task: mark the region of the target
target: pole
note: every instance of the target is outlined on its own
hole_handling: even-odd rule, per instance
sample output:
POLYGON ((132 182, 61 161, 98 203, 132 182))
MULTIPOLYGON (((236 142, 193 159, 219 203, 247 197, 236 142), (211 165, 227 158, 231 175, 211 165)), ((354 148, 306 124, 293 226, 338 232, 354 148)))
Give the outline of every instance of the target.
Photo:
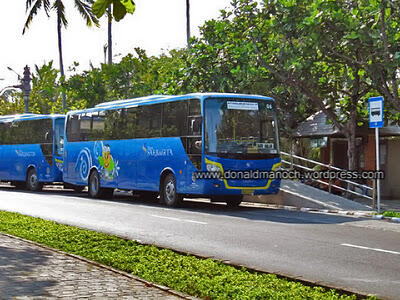
POLYGON ((24 71, 24 76, 21 81, 22 90, 24 94, 25 112, 26 113, 30 112, 29 111, 29 101, 31 89, 31 77, 30 68, 27 66, 25 66, 24 71))
POLYGON ((186 24, 187 42, 187 47, 189 51, 190 49, 190 0, 186 0, 186 24))
MULTIPOLYGON (((379 159, 379 128, 376 127, 375 129, 376 143, 376 170, 378 173, 380 164, 379 159)), ((378 177, 376 180, 376 187, 377 195, 376 193, 377 201, 377 209, 379 215, 381 211, 380 200, 380 180, 378 177)))

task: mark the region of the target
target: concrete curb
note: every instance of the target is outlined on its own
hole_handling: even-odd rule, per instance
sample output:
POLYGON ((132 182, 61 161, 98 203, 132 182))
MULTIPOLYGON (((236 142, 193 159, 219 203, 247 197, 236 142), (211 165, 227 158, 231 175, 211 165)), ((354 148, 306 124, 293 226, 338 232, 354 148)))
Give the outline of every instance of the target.
POLYGON ((387 217, 383 215, 373 215, 373 219, 386 220, 390 221, 394 223, 400 223, 400 218, 398 217, 387 217))
POLYGON ((290 211, 296 211, 314 213, 337 214, 343 216, 349 216, 363 218, 371 218, 377 220, 384 220, 395 223, 400 223, 400 217, 386 217, 382 215, 378 215, 373 211, 350 211, 331 209, 322 209, 303 207, 299 207, 283 205, 261 203, 245 202, 244 205, 250 206, 263 207, 275 209, 280 209, 290 211))

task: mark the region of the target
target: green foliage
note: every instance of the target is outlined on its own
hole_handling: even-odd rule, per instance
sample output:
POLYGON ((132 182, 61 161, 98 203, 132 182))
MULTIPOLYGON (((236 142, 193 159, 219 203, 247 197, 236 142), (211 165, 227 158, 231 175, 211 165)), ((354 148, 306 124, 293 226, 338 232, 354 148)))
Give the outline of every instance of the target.
POLYGON ((384 211, 382 214, 386 217, 395 217, 400 218, 400 212, 392 211, 384 211))
POLYGON ((61 88, 59 80, 59 71, 53 68, 53 63, 51 60, 49 63, 45 64, 41 67, 35 66, 35 71, 32 76, 32 89, 30 99, 30 112, 34 113, 38 113, 47 114, 52 113, 61 112, 61 88))
POLYGON ((143 49, 136 48, 136 58, 131 53, 125 57, 118 63, 110 65, 106 64, 102 64, 100 68, 94 68, 81 74, 75 74, 67 81, 66 86, 70 102, 83 101, 86 107, 92 107, 97 104, 102 102, 119 99, 126 99, 154 94, 173 94, 183 90, 179 77, 181 70, 184 66, 186 54, 184 50, 172 50, 169 55, 164 54, 158 57, 148 57, 143 49))
POLYGON ((127 12, 128 13, 133 14, 135 10, 135 5, 134 1, 130 0, 97 0, 93 3, 92 7, 93 13, 99 18, 104 15, 106 11, 109 6, 112 6, 113 11, 112 12, 114 18, 117 22, 124 18, 127 12))
MULTIPOLYGON (((33 112, 60 112, 60 90, 68 93, 68 105, 70 109, 94 106, 98 103, 111 100, 129 98, 153 94, 175 94, 207 91, 260 94, 276 98, 282 136, 289 136, 293 128, 311 114, 322 109, 327 115, 329 120, 347 136, 351 136, 356 127, 366 123, 368 116, 367 100, 370 96, 385 95, 385 117, 400 122, 400 103, 398 99, 400 54, 400 2, 356 0, 348 1, 310 0, 303 1, 285 0, 263 0, 260 4, 252 0, 233 0, 231 10, 222 11, 220 19, 207 21, 201 29, 201 37, 191 40, 190 53, 183 50, 175 50, 157 57, 148 57, 143 50, 137 49, 115 65, 104 65, 74 75, 61 86, 54 70, 48 68, 37 75, 32 96, 33 112)), ((134 11, 134 2, 130 0, 96 0, 92 11, 99 17, 104 14, 110 4, 119 18, 134 11)), ((40 0, 32 4, 29 16, 33 17, 41 8, 48 12, 51 8, 48 1, 40 0)))
POLYGON ((127 240, 113 236, 64 225, 53 222, 14 213, 0 211, 0 231, 34 241, 69 253, 76 254, 123 271, 133 274, 145 279, 197 297, 216 299, 357 299, 354 295, 348 296, 339 294, 333 290, 327 291, 320 287, 310 287, 297 282, 279 278, 274 275, 250 271, 243 267, 237 268, 212 259, 202 259, 189 255, 179 254, 171 250, 158 248, 150 245, 142 245, 135 241, 127 240))
POLYGON ((7 115, 20 114, 24 112, 25 107, 23 97, 23 93, 21 92, 17 92, 13 90, 11 92, 11 90, 3 93, 0 97, 0 115, 7 115))

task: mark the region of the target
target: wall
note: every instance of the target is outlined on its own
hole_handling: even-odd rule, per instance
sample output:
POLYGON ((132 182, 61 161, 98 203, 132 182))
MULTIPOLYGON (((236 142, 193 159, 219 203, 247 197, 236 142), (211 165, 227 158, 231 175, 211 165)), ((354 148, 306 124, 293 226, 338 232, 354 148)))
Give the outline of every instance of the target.
POLYGON ((385 183, 383 187, 385 190, 384 194, 392 198, 400 199, 400 186, 399 182, 400 178, 400 160, 399 156, 400 152, 400 139, 389 139, 387 142, 388 148, 387 155, 387 164, 385 178, 385 183))

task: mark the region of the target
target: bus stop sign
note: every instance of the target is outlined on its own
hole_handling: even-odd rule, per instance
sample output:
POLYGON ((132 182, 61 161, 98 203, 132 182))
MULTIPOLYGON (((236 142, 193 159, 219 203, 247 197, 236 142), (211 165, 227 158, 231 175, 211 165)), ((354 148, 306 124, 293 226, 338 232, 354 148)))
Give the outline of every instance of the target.
POLYGON ((369 127, 372 128, 382 128, 383 126, 383 98, 384 97, 381 96, 377 97, 373 97, 369 98, 369 127))

